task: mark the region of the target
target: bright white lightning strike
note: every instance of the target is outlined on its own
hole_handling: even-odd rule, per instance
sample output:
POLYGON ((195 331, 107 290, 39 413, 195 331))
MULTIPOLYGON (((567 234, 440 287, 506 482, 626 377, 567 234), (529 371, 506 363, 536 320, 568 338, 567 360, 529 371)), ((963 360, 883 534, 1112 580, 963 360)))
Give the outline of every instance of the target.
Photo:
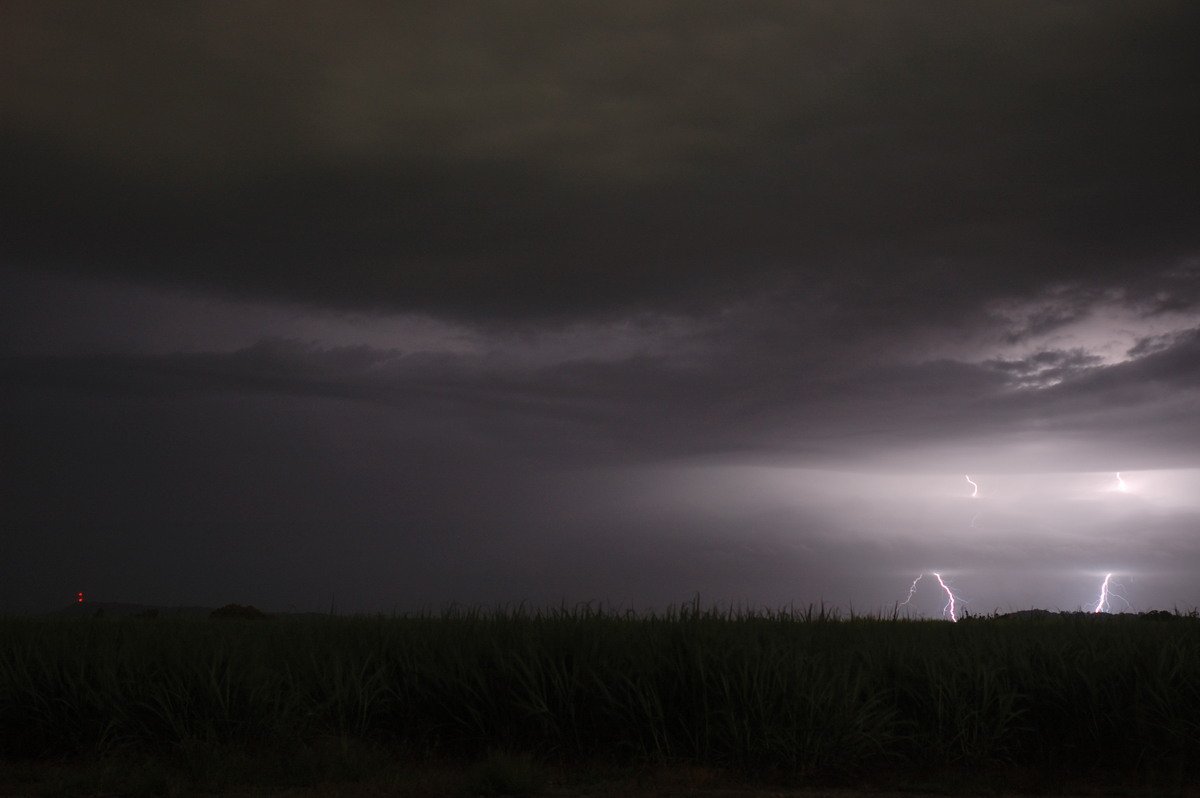
POLYGON ((969 476, 970 475, 965 475, 966 480, 973 486, 973 492, 971 496, 973 498, 977 498, 979 490, 978 484, 973 481, 969 476))
POLYGON ((1099 598, 1093 610, 1093 613, 1109 612, 1110 608, 1109 599, 1114 598, 1121 600, 1128 608, 1129 602, 1123 597, 1111 591, 1113 587, 1121 587, 1118 585, 1114 585, 1111 581, 1113 573, 1106 574, 1100 590, 1099 598))
POLYGON ((949 617, 952 622, 957 622, 956 611, 956 598, 951 590, 944 582, 940 574, 935 572, 933 574, 948 597, 948 601, 944 608, 943 613, 949 617))
POLYGON ((1129 488, 1126 482, 1122 478, 1120 472, 1116 472, 1116 476, 1118 483, 1117 490, 1123 492, 1128 492, 1129 488))
MULTIPOLYGON (((957 622, 956 605, 957 599, 951 590, 938 573, 932 573, 948 597, 948 601, 943 610, 943 614, 948 617, 952 621, 957 622)), ((921 574, 912 582, 906 599, 896 606, 904 606, 910 603, 924 574, 921 574)))

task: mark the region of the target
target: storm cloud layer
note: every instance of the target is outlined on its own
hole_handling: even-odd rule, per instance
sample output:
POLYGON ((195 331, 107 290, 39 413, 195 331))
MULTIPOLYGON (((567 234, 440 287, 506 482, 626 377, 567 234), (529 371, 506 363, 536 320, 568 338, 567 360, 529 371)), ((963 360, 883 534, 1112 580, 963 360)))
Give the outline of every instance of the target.
POLYGON ((659 605, 700 595, 750 604, 825 601, 867 609, 890 605, 922 570, 954 571, 980 611, 1007 606, 1087 604, 1095 575, 1124 569, 1130 601, 1141 607, 1200 604, 1187 573, 1200 565, 1200 252, 1198 7, 1187 2, 651 3, 178 3, 166 5, 7 3, 0 11, 0 152, 7 176, 0 190, 0 400, 4 413, 4 610, 40 610, 86 586, 114 600, 311 607, 338 593, 348 609, 375 610, 465 602, 590 600, 659 605), (985 488, 978 502, 963 492, 968 472, 985 488))

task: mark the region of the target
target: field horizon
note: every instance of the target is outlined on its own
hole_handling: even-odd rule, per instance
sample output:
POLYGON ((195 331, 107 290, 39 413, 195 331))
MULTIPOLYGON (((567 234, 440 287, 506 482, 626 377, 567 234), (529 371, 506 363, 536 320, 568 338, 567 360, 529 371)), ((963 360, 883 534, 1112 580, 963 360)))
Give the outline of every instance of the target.
MULTIPOLYGON (((668 605, 661 609, 650 607, 639 610, 601 601, 549 604, 520 603, 472 604, 447 603, 435 609, 379 611, 342 611, 333 606, 329 611, 265 610, 249 604, 231 603, 215 606, 89 600, 70 603, 38 613, 19 614, 0 617, 59 617, 66 618, 115 617, 206 618, 222 607, 250 607, 268 617, 286 619, 343 618, 425 618, 464 612, 494 614, 530 612, 551 615, 581 610, 620 617, 671 617, 684 608, 692 612, 714 612, 728 616, 787 615, 806 618, 904 620, 953 620, 947 617, 926 615, 902 610, 903 602, 872 612, 848 610, 822 603, 814 603, 799 607, 795 605, 750 607, 724 603, 702 604, 699 595, 687 601, 668 605)), ((1200 617, 1200 608, 1182 609, 1178 607, 1111 612, 1080 608, 1070 610, 1032 607, 980 613, 964 612, 961 619, 1036 618, 1093 616, 1099 618, 1128 617, 1200 617)))

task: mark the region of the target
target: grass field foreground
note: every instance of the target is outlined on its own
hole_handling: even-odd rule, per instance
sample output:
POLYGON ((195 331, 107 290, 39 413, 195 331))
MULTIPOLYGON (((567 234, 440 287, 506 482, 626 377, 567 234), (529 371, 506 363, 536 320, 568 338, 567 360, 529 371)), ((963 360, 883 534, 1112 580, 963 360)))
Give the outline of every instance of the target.
POLYGON ((973 619, 957 623, 837 617, 821 612, 707 612, 694 605, 663 614, 634 616, 583 608, 562 611, 452 612, 436 617, 365 617, 262 621, 139 619, 0 619, 0 741, 7 760, 241 750, 300 750, 322 740, 351 740, 423 757, 480 757, 494 751, 521 752, 542 761, 710 767, 750 774, 834 777, 873 770, 998 767, 1166 775, 1179 780, 1200 773, 1200 620, 1177 615, 1021 620, 973 619))

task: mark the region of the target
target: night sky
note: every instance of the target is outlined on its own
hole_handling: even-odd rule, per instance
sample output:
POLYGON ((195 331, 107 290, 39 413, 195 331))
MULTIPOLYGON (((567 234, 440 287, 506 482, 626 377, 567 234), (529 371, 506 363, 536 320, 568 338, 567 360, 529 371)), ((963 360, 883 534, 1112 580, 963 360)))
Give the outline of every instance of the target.
POLYGON ((88 599, 168 605, 250 604, 277 611, 408 612, 459 604, 655 608, 687 602, 757 609, 824 602, 847 612, 890 612, 924 573, 902 614, 942 617, 939 572, 967 612, 1094 608, 1104 576, 1113 573, 1112 610, 1194 609, 1200 594, 1200 3, 1160 1, 707 2, 700 0, 445 2, 7 2, 0 16, 0 613, 40 613, 88 599))

